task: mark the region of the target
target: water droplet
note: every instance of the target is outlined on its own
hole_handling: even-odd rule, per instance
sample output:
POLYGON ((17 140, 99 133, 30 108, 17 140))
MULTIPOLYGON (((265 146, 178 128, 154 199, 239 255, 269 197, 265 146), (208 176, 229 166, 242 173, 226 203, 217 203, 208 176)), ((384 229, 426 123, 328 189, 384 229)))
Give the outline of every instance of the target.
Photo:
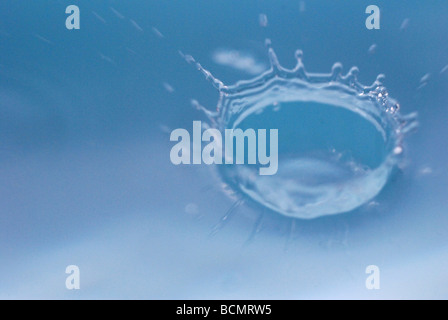
POLYGON ((53 44, 53 42, 46 38, 38 34, 35 34, 35 37, 41 41, 46 43, 49 44, 53 44))
POLYGON ((175 91, 174 89, 169 83, 165 82, 164 81, 163 86, 164 88, 167 92, 172 93, 175 91))
POLYGON ((411 19, 407 18, 405 19, 404 19, 400 27, 400 31, 404 31, 405 30, 409 27, 410 20, 411 19))
POLYGON ((368 52, 371 56, 372 55, 375 54, 377 47, 377 45, 375 44, 373 44, 369 47, 368 52))
POLYGON ((151 29, 153 33, 154 34, 159 38, 164 38, 164 36, 156 27, 152 27, 151 29))
POLYGON ((92 11, 92 13, 98 20, 104 24, 106 24, 106 20, 104 18, 94 11, 92 11))
POLYGON ((267 27, 268 25, 268 19, 266 14, 259 14, 259 25, 262 27, 267 27))
POLYGON ((303 51, 301 50, 296 50, 295 53, 295 58, 300 61, 303 59, 303 51))
POLYGON ((420 90, 427 86, 427 82, 424 82, 420 84, 417 88, 417 90, 420 90))
POLYGON ((428 167, 425 167, 420 170, 420 174, 423 175, 429 175, 433 173, 433 169, 432 168, 427 166, 428 167))
POLYGON ((114 14, 117 18, 122 19, 126 18, 123 16, 125 15, 123 15, 118 11, 114 8, 112 7, 110 7, 110 9, 114 14))
POLYGON ((143 32, 143 28, 135 21, 136 20, 130 19, 130 21, 133 27, 140 32, 143 32))
POLYGON ((430 73, 426 73, 420 80, 420 83, 428 82, 429 78, 430 80, 431 75, 430 73))
POLYGON ((403 148, 400 146, 398 146, 394 148, 393 151, 395 155, 398 155, 402 153, 403 152, 403 148))

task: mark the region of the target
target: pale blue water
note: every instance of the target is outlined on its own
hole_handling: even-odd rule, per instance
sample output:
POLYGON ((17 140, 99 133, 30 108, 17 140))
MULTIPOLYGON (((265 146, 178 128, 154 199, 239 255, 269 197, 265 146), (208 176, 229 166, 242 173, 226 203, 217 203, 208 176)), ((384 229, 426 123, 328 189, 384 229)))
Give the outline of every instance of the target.
MULTIPOLYGON (((1 1, 0 7, 0 298, 337 298, 447 298, 447 218, 446 189, 448 181, 447 116, 448 54, 448 5, 441 1, 374 1, 381 9, 381 30, 366 30, 365 25, 367 1, 304 1, 305 7, 298 1, 187 1, 171 2, 149 1, 77 1, 81 11, 81 30, 65 29, 65 9, 72 1, 1 1), (219 98, 215 89, 179 55, 178 50, 193 57, 226 84, 253 77, 270 66, 263 40, 269 37, 283 66, 293 68, 295 49, 302 48, 307 71, 328 73, 336 60, 342 63, 346 73, 353 64, 360 68, 359 81, 370 85, 379 73, 386 73, 385 87, 400 102, 402 114, 418 111, 420 127, 404 141, 404 158, 378 196, 352 212, 307 221, 293 220, 246 201, 228 212, 237 199, 222 191, 222 179, 208 166, 173 166, 170 161, 169 132, 175 128, 191 128, 193 120, 206 120, 202 113, 191 106, 192 98, 213 111, 219 98), (65 287, 65 267, 74 264, 81 268, 81 291, 68 291, 65 287), (381 289, 372 291, 365 289, 365 268, 373 263, 381 269, 381 289), (244 58, 235 60, 229 52, 244 58)), ((355 140, 350 143, 362 163, 373 164, 378 154, 355 140)), ((343 128, 329 133, 335 143, 346 143, 343 128)), ((375 145, 375 136, 355 129, 371 139, 368 145, 375 145)), ((313 165, 304 164, 303 172, 313 172, 313 165)), ((282 122, 284 131, 294 127, 282 122)))

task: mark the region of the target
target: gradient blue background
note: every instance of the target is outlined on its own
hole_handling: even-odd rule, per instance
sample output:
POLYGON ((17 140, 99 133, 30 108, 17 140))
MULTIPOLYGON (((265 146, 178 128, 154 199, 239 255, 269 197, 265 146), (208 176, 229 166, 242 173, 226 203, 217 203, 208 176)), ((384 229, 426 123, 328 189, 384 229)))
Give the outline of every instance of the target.
POLYGON ((448 5, 446 1, 305 1, 306 11, 300 12, 300 1, 201 1, 42 1, 4 0, 0 2, 0 298, 150 298, 154 299, 239 298, 291 299, 304 298, 448 298, 447 231, 448 136, 446 122, 448 118, 448 72, 439 73, 448 63, 448 5), (308 221, 296 221, 291 233, 291 220, 270 214, 264 216, 260 231, 252 234, 261 210, 244 205, 236 209, 234 217, 211 238, 209 233, 234 202, 220 190, 220 182, 206 166, 173 166, 169 159, 169 130, 180 127, 190 128, 193 120, 204 119, 189 103, 193 97, 213 110, 218 93, 189 65, 179 57, 178 50, 192 55, 227 84, 251 75, 214 63, 212 56, 216 49, 234 49, 250 53, 261 65, 268 63, 263 39, 269 36, 283 66, 293 67, 295 49, 304 49, 307 70, 327 73, 334 62, 341 61, 347 71, 353 64, 361 68, 360 81, 370 84, 380 72, 387 74, 386 84, 392 96, 400 101, 403 113, 419 111, 420 129, 407 139, 406 160, 403 170, 395 175, 375 203, 348 214, 308 221), (68 291, 65 287, 65 267, 72 264, 81 268, 81 291, 68 291), (370 291, 365 288, 365 268, 373 263, 381 269, 381 290, 370 291), (372 3, 381 8, 381 30, 365 29, 365 8, 372 3), (74 3, 81 9, 81 30, 65 29, 65 8, 74 3), (261 29, 258 19, 261 12, 267 14, 270 26, 261 29), (426 86, 418 90, 422 76, 431 74, 426 86), (367 52, 372 44, 378 45, 374 55, 367 52), (175 92, 165 90, 163 83, 171 84, 175 92), (408 27, 400 31, 403 20, 409 19, 408 27), (152 30, 153 26, 165 36, 161 39, 152 30), (114 8, 124 16, 119 18, 109 7, 114 8))

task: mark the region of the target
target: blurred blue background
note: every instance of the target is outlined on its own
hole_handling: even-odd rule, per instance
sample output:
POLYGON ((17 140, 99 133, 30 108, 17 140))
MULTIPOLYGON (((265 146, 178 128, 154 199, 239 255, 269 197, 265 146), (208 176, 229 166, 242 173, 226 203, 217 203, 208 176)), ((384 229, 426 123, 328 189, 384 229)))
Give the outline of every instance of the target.
POLYGON ((182 1, 46 1, 2 0, 0 10, 0 298, 59 298, 63 299, 130 298, 173 299, 259 298, 268 299, 329 298, 448 298, 447 209, 446 191, 448 180, 447 90, 448 80, 448 4, 444 1, 329 1, 196 0, 182 1), (392 96, 400 101, 404 114, 418 110, 420 129, 406 140, 406 162, 375 201, 351 213, 308 221, 292 220, 267 213, 259 225, 260 209, 243 204, 234 211, 233 218, 210 237, 210 233, 234 202, 222 192, 220 182, 208 167, 171 165, 169 132, 176 127, 190 128, 193 120, 204 119, 189 103, 194 98, 213 110, 219 95, 203 77, 180 57, 178 50, 192 55, 226 84, 249 78, 269 65, 263 39, 270 37, 281 62, 288 68, 294 65, 294 50, 302 48, 307 70, 327 73, 335 61, 343 62, 346 72, 353 64, 361 68, 360 81, 369 85, 379 73, 386 73, 386 85, 392 96), (74 264, 81 269, 81 290, 70 291, 65 288, 65 267, 74 264), (381 8, 381 30, 367 30, 365 8, 372 3, 381 8), (81 13, 81 30, 67 30, 65 8, 72 3, 79 6, 81 13), (365 268, 373 263, 381 269, 381 290, 367 290, 365 268), (229 65, 218 53, 236 50, 248 58, 253 69, 229 65), (259 14, 267 15, 268 27, 260 27, 259 14))

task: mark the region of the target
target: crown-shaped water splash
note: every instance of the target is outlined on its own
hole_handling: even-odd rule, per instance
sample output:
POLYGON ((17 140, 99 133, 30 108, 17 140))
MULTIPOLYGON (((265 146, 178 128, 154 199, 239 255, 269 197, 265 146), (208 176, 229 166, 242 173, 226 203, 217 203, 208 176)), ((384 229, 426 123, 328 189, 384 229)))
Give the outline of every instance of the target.
POLYGON ((335 63, 329 73, 311 73, 306 70, 303 61, 303 53, 300 49, 295 52, 296 64, 292 70, 282 67, 269 39, 266 43, 270 62, 270 68, 258 76, 249 80, 239 81, 232 85, 226 85, 214 76, 192 57, 188 55, 182 55, 187 62, 194 65, 219 92, 219 100, 214 111, 204 107, 193 99, 193 105, 204 113, 210 121, 209 126, 221 130, 238 127, 243 120, 270 108, 275 109, 280 103, 301 102, 313 102, 341 107, 356 113, 373 124, 382 135, 387 153, 380 166, 364 171, 362 176, 355 175, 336 185, 324 185, 308 186, 299 181, 291 186, 291 176, 254 177, 247 168, 241 167, 219 169, 224 180, 232 189, 272 210, 291 217, 308 219, 352 210, 369 201, 379 193, 386 183, 393 169, 400 161, 403 155, 403 145, 405 134, 418 126, 417 113, 412 113, 404 116, 400 112, 400 104, 391 97, 383 83, 386 76, 380 74, 371 85, 364 85, 358 81, 359 69, 353 66, 345 75, 341 63, 335 63), (314 200, 308 202, 304 200, 309 194, 313 194, 314 200))

